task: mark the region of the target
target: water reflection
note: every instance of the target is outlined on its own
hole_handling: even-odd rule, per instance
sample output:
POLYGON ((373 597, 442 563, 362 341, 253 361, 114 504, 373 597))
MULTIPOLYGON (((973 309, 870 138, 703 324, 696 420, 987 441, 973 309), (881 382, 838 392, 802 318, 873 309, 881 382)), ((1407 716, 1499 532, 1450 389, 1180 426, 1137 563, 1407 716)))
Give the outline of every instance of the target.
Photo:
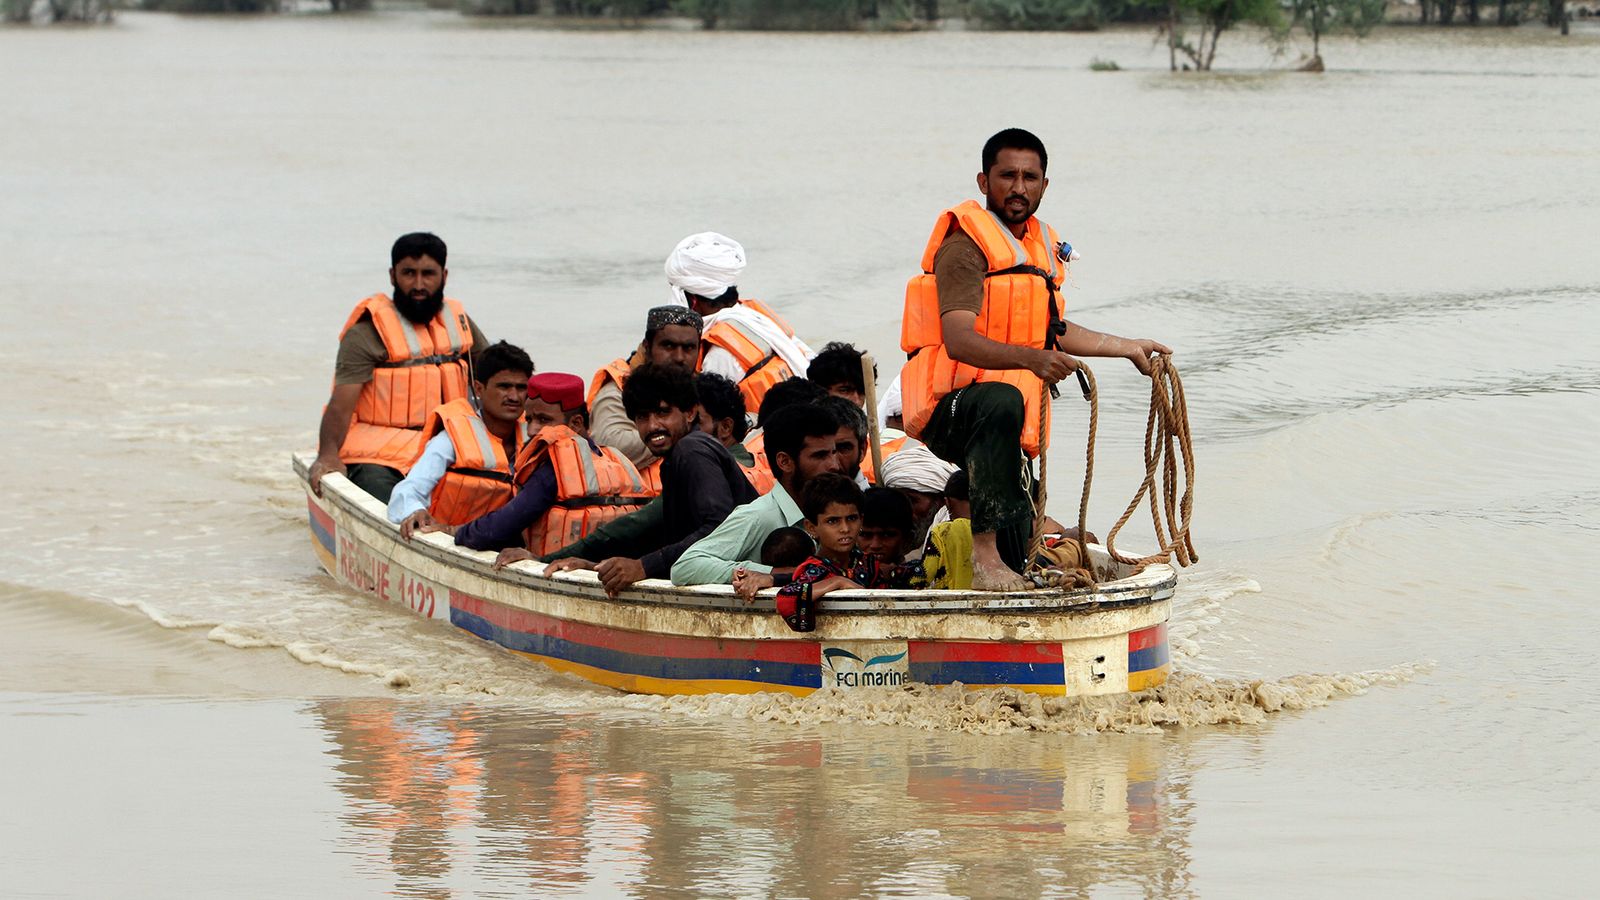
POLYGON ((611 714, 562 716, 525 709, 371 699, 319 701, 312 709, 336 756, 346 850, 402 897, 446 897, 461 893, 756 895, 1075 895, 1109 885, 1165 897, 1189 891, 1189 802, 1186 766, 1167 763, 1184 745, 1165 735, 975 736, 872 727, 670 722, 611 714))

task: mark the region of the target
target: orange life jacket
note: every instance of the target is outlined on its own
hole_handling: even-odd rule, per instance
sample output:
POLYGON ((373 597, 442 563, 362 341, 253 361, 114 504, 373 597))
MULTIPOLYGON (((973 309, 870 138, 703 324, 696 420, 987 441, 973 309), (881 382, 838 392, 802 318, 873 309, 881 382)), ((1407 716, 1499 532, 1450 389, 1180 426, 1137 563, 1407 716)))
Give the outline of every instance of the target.
MULTIPOLYGON (((502 441, 490 433, 482 419, 468 399, 459 398, 436 408, 431 412, 422 433, 422 447, 442 430, 447 434, 454 448, 455 458, 432 492, 429 509, 434 518, 448 525, 461 525, 504 505, 513 495, 513 456, 508 456, 502 441)), ((516 430, 515 445, 519 450, 523 443, 521 427, 516 430)))
POLYGON ((646 466, 638 470, 647 490, 653 495, 659 495, 662 490, 662 477, 663 457, 655 457, 646 466))
POLYGON ((775 476, 765 453, 764 430, 747 435, 742 444, 753 457, 754 465, 745 469, 747 477, 763 496, 770 491, 772 486, 776 484, 775 476))
MULTIPOLYGON (((712 348, 719 347, 729 352, 746 373, 737 384, 746 400, 746 410, 752 413, 757 411, 766 392, 775 384, 796 376, 788 364, 765 339, 742 322, 726 319, 713 324, 702 334, 702 346, 698 369, 703 370, 705 357, 712 348)), ((767 305, 758 300, 740 300, 741 304, 754 310, 777 324, 787 336, 794 337, 793 328, 767 305)))
POLYGON ((431 412, 438 406, 469 395, 470 382, 467 357, 472 347, 472 330, 461 303, 448 297, 440 314, 426 324, 416 325, 399 313, 390 295, 376 294, 358 303, 340 333, 341 339, 364 315, 370 317, 385 347, 388 359, 377 364, 371 381, 362 385, 348 433, 339 453, 343 463, 375 463, 408 472, 412 462, 420 456, 424 439, 421 432, 431 412))
POLYGON ((943 343, 940 309, 933 267, 938 248, 953 227, 974 238, 987 260, 982 309, 976 321, 976 333, 995 341, 1013 345, 1044 348, 1054 347, 1058 325, 1065 327, 1058 293, 1065 274, 1055 255, 1059 240, 1054 230, 1036 218, 1030 218, 1020 241, 997 217, 977 202, 970 199, 942 213, 925 248, 921 273, 910 280, 907 287, 902 328, 902 349, 912 355, 901 373, 905 432, 918 439, 941 397, 977 382, 1009 383, 1019 390, 1026 405, 1021 447, 1030 457, 1039 454, 1042 380, 1028 369, 985 370, 952 360, 943 343))
POLYGON ((628 360, 619 358, 603 366, 592 378, 586 400, 591 411, 600 392, 607 383, 614 383, 620 392, 632 368, 628 360))
POLYGON ((602 447, 597 456, 588 441, 564 426, 549 426, 542 430, 519 451, 515 471, 515 484, 524 485, 538 467, 548 460, 554 470, 557 492, 555 504, 525 532, 526 547, 536 554, 548 554, 590 534, 599 525, 636 510, 655 495, 629 460, 613 448, 602 447))
MULTIPOLYGON (((883 442, 880 446, 881 459, 886 460, 896 453, 900 452, 910 445, 920 443, 906 435, 883 442)), ((872 483, 876 485, 877 480, 872 462, 870 448, 863 457, 860 469, 863 475, 872 483)))

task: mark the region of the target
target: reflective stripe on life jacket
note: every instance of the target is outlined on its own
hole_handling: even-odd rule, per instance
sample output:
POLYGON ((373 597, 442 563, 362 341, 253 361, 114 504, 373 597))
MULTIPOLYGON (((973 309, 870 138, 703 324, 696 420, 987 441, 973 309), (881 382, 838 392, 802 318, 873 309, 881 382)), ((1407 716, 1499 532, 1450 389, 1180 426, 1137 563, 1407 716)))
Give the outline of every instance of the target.
MULTIPOLYGON (((512 466, 503 443, 489 432, 484 422, 469 400, 461 398, 437 407, 430 415, 422 433, 423 446, 442 430, 447 434, 454 448, 455 459, 433 490, 428 510, 435 519, 448 525, 461 525, 504 505, 512 497, 512 466)), ((517 431, 516 446, 521 447, 521 427, 517 431)))
POLYGON ((518 485, 525 484, 534 471, 547 461, 553 467, 556 483, 556 499, 552 507, 525 532, 526 547, 536 554, 547 554, 588 535, 601 524, 636 510, 656 494, 627 458, 613 448, 603 447, 597 455, 587 439, 580 437, 565 426, 550 426, 541 430, 518 454, 515 480, 518 485))
POLYGON ((902 329, 902 349, 912 355, 901 373, 905 432, 919 438, 940 398, 975 382, 1003 382, 1017 387, 1026 405, 1021 446, 1030 457, 1039 454, 1042 380, 1028 369, 985 370, 952 360, 943 343, 941 316, 933 267, 938 249, 953 227, 972 237, 986 256, 988 268, 984 283, 983 306, 975 324, 977 333, 1000 343, 1051 349, 1064 322, 1058 294, 1064 275, 1055 255, 1059 239, 1054 230, 1036 218, 1030 218, 1020 241, 995 215, 971 199, 940 214, 922 258, 922 273, 912 278, 907 286, 902 329))
MULTIPOLYGON (((753 412, 758 410, 767 390, 773 385, 796 376, 789 365, 768 341, 743 322, 733 319, 724 319, 714 323, 704 331, 698 369, 703 370, 706 355, 714 346, 728 351, 745 373, 737 384, 745 398, 747 410, 753 412)), ((765 304, 758 300, 740 300, 741 304, 754 310, 772 321, 790 337, 794 335, 792 327, 765 304)))
POLYGON ((385 347, 388 359, 377 364, 371 381, 363 384, 339 458, 345 463, 375 463, 408 472, 425 442, 421 432, 431 412, 438 406, 469 395, 470 381, 467 357, 472 348, 472 330, 461 303, 447 297, 439 315, 426 324, 414 324, 398 311, 391 296, 377 293, 357 304, 340 333, 341 339, 364 316, 369 316, 385 347))

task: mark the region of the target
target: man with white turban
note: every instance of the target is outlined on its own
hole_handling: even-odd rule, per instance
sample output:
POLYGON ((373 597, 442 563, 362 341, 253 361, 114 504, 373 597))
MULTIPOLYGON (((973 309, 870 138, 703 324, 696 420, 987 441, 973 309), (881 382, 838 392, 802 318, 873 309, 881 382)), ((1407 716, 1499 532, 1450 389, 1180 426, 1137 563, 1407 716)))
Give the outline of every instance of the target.
POLYGON ((768 387, 805 371, 814 353, 771 308, 757 300, 740 299, 737 283, 746 265, 745 249, 736 240, 715 232, 702 232, 682 239, 665 262, 665 272, 676 302, 690 307, 705 317, 700 370, 725 376, 739 385, 749 409, 758 409, 768 387))
POLYGON ((958 471, 958 467, 940 458, 925 446, 914 444, 883 460, 881 479, 883 486, 897 490, 909 499, 913 514, 913 546, 921 547, 928 532, 938 514, 944 510, 945 490, 951 476, 958 471))

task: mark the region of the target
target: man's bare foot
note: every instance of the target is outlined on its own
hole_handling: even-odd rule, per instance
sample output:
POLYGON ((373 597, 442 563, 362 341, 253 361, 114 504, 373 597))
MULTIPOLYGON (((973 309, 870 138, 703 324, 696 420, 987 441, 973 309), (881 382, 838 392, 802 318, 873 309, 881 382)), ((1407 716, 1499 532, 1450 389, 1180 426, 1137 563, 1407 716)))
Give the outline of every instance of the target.
POLYGON ((977 591, 996 592, 1007 592, 1032 590, 1035 586, 1017 573, 1002 565, 998 567, 974 566, 972 588, 977 591))

